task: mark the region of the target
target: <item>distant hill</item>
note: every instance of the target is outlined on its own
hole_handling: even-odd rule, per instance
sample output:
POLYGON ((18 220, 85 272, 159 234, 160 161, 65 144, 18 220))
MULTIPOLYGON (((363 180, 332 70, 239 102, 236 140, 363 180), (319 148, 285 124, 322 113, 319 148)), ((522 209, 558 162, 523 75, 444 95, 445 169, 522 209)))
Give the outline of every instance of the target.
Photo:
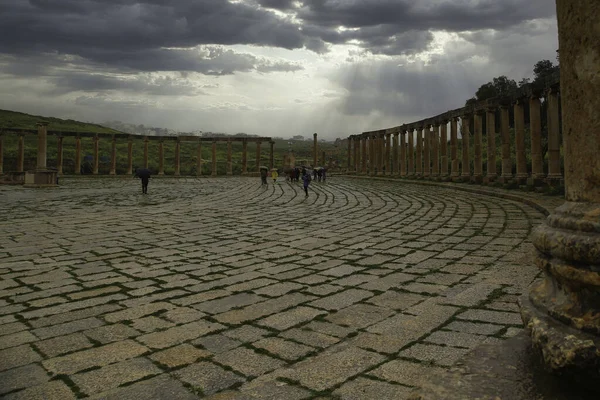
POLYGON ((41 122, 49 122, 49 130, 53 131, 74 132, 87 132, 112 134, 123 132, 96 124, 87 123, 73 120, 64 120, 59 118, 39 116, 18 112, 6 110, 0 110, 0 129, 36 129, 36 123, 41 122))

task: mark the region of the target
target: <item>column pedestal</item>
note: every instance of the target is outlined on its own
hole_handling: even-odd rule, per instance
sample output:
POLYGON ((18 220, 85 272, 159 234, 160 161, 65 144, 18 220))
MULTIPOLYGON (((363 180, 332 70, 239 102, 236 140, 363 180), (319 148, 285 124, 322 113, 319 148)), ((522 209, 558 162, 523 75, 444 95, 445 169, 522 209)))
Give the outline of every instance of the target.
POLYGON ((48 123, 37 123, 38 133, 37 165, 35 171, 26 171, 24 178, 24 187, 30 187, 34 188, 43 187, 53 187, 57 186, 57 169, 48 169, 46 164, 47 156, 47 129, 48 123))

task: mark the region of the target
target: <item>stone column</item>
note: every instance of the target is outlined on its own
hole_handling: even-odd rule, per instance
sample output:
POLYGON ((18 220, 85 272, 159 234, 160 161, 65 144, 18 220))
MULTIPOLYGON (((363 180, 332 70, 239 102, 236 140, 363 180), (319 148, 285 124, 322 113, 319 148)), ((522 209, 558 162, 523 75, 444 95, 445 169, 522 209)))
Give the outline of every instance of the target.
POLYGON ((326 163, 326 156, 325 151, 322 151, 321 164, 321 166, 325 167, 326 163))
POLYGON ((314 133, 313 136, 313 167, 316 167, 317 165, 318 144, 317 137, 317 133, 314 133))
POLYGON ((93 140, 94 142, 94 147, 93 152, 94 150, 94 155, 93 174, 97 175, 99 171, 99 143, 100 139, 98 135, 96 135, 93 140))
POLYGON ((147 136, 145 136, 144 139, 144 147, 143 162, 144 168, 148 168, 148 142, 149 140, 147 136))
POLYGON ((202 154, 202 141, 198 139, 197 152, 197 163, 196 167, 197 171, 197 176, 201 176, 202 174, 203 163, 202 154))
POLYGON ((47 129, 48 123, 43 122, 41 123, 37 123, 38 132, 37 137, 38 141, 37 156, 37 161, 36 170, 45 170, 47 167, 47 129))
POLYGON ((516 180, 519 185, 525 184, 528 177, 525 142, 525 131, 524 108, 523 100, 522 99, 515 102, 514 107, 515 144, 516 152, 516 180))
MULTIPOLYGON (((57 170, 58 174, 62 175, 63 173, 63 137, 59 135, 58 137, 57 135, 57 170)), ((0 163, 0 171, 1 169, 1 161, 0 163)), ((1 148, 1 142, 0 143, 0 150, 1 148)), ((1 136, 0 135, 0 139, 1 141, 1 136)), ((0 160, 1 158, 1 154, 0 155, 0 160)), ((1 149, 0 152, 1 153, 1 149)))
POLYGON ((352 146, 352 139, 350 138, 347 139, 348 144, 347 151, 347 171, 349 172, 351 169, 352 162, 351 158, 352 146))
POLYGON ((175 167, 174 176, 180 176, 180 151, 181 143, 179 138, 177 138, 175 145, 175 167))
POLYGON ((260 165, 261 151, 261 143, 262 142, 258 141, 256 143, 256 171, 259 172, 260 165))
POLYGON ((440 128, 438 123, 432 124, 432 130, 430 134, 431 158, 431 166, 432 164, 431 172, 431 176, 436 178, 439 177, 440 168, 439 161, 439 130, 440 128))
POLYGON ((597 152, 600 147, 600 83, 597 66, 600 59, 598 21, 595 17, 600 15, 600 3, 596 0, 557 0, 560 63, 560 85, 562 105, 565 171, 565 203, 552 212, 544 224, 533 231, 531 240, 537 250, 535 263, 545 274, 544 280, 532 288, 529 295, 521 298, 521 314, 532 339, 534 347, 538 348, 548 368, 560 374, 557 379, 576 380, 575 384, 598 393, 600 379, 600 159, 597 152))
POLYGON ((431 161, 430 157, 431 147, 431 130, 430 132, 431 125, 425 125, 423 132, 423 140, 424 144, 423 155, 423 176, 427 178, 431 176, 431 161))
POLYGON ((247 139, 243 139, 242 142, 243 149, 242 154, 242 175, 246 175, 247 173, 247 139))
POLYGON ((130 135, 128 138, 128 168, 127 172, 128 176, 133 174, 133 143, 132 138, 130 135))
POLYGON ((496 143, 495 120, 495 108, 488 108, 486 111, 486 125, 487 147, 487 167, 486 182, 493 182, 497 179, 496 160, 496 143))
POLYGON ((378 175, 383 175, 384 157, 385 134, 385 133, 381 133, 377 135, 377 141, 376 143, 378 144, 377 149, 377 171, 378 175))
POLYGON ((500 108, 500 125, 502 144, 502 170, 500 182, 505 183, 509 182, 512 178, 512 168, 511 151, 510 140, 511 142, 510 132, 509 109, 507 105, 502 105, 500 108))
POLYGON ((440 143, 441 147, 440 152, 440 172, 441 176, 446 177, 448 176, 448 155, 447 157, 448 150, 448 146, 447 129, 448 121, 444 120, 440 126, 440 143))
POLYGON ((0 134, 0 174, 3 174, 3 135, 0 134))
POLYGON ((483 181, 482 160, 482 115, 483 111, 479 110, 474 114, 474 168, 472 180, 475 182, 480 183, 483 181))
POLYGON ((398 175, 400 170, 399 165, 400 165, 399 158, 399 150, 398 152, 399 146, 399 137, 400 131, 396 130, 393 137, 392 144, 392 160, 391 164, 390 173, 398 175))
POLYGON ((78 136, 76 136, 75 158, 75 168, 74 173, 78 175, 79 174, 81 174, 81 138, 78 136))
POLYGON ((393 169, 390 161, 391 151, 391 137, 392 133, 390 132, 386 132, 385 135, 385 157, 384 161, 385 173, 387 175, 391 175, 393 169))
POLYGON ((376 174, 377 160, 377 137, 373 135, 372 134, 369 138, 369 144, 370 150, 369 163, 370 175, 373 176, 376 174))
POLYGON ((457 133, 458 117, 453 117, 450 121, 450 135, 451 167, 451 175, 454 179, 459 176, 459 164, 457 150, 458 140, 457 133))
POLYGON ((400 147, 400 169, 399 167, 400 176, 405 177, 407 174, 407 158, 406 137, 406 133, 407 132, 404 131, 400 132, 400 141, 399 145, 400 147))
POLYGON ((542 150, 541 143, 541 106, 539 98, 536 95, 529 98, 530 116, 530 124, 531 146, 532 173, 531 176, 532 180, 531 185, 539 185, 544 177, 543 170, 542 150))
POLYGON ((18 142, 17 167, 17 172, 24 172, 24 135, 20 134, 19 134, 18 138, 18 142))
POLYGON ((408 134, 408 175, 412 176, 415 174, 414 151, 414 130, 410 127, 407 132, 408 134))
POLYGON ((555 184, 559 182, 562 177, 560 167, 560 136, 559 101, 559 94, 557 88, 553 88, 547 92, 547 96, 548 128, 548 157, 549 165, 547 178, 550 182, 555 184))
POLYGON ((361 136, 362 155, 361 158, 361 173, 366 175, 367 171, 367 139, 365 136, 361 136))
POLYGON ((423 175, 423 164, 422 160, 423 146, 423 127, 418 127, 416 131, 416 175, 422 177, 423 175))
POLYGON ((354 144, 354 173, 358 173, 360 166, 359 168, 360 162, 360 138, 355 136, 353 140, 354 144))
POLYGON ((159 140, 158 148, 159 166, 158 175, 164 175, 164 145, 163 138, 159 140))
MULTIPOLYGON (((227 175, 232 175, 232 143, 231 139, 228 139, 227 142, 227 175)), ((271 147, 271 155, 272 153, 272 145, 271 147)))
MULTIPOLYGON (((212 142, 212 162, 211 173, 212 177, 217 175, 217 170, 216 149, 216 142, 214 139, 212 142)), ((260 155, 260 142, 258 142, 257 145, 257 157, 261 156, 260 155)))
POLYGON ((115 135, 112 136, 111 151, 111 163, 109 173, 109 175, 116 175, 116 139, 115 135))
POLYGON ((270 167, 268 168, 273 169, 274 167, 274 146, 275 142, 274 141, 270 141, 270 153, 269 157, 270 161, 270 167))
POLYGON ((470 170, 470 159, 469 155, 470 149, 470 120, 469 115, 465 115, 461 117, 461 126, 462 148, 462 165, 461 176, 463 180, 470 180, 471 173, 470 170))

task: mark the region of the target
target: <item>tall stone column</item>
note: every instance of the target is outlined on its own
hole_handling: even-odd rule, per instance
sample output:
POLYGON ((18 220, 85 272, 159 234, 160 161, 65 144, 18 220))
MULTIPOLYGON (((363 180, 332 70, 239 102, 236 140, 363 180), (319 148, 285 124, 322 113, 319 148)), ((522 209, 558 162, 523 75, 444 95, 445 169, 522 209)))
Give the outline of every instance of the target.
POLYGON ((116 175, 116 139, 115 135, 112 136, 111 151, 111 163, 109 173, 109 175, 116 175))
POLYGON ((393 135, 392 146, 392 160, 391 164, 390 173, 393 174, 398 175, 400 170, 399 165, 399 150, 398 152, 399 146, 399 138, 400 132, 396 129, 393 135))
POLYGON ((316 167, 317 165, 318 144, 317 137, 317 133, 314 133, 313 136, 313 167, 316 167))
POLYGON ((367 171, 367 137, 365 136, 361 136, 361 143, 362 149, 361 154, 362 152, 361 159, 361 173, 366 175, 367 171))
POLYGON ((400 176, 405 177, 407 174, 407 156, 406 133, 404 130, 400 132, 400 141, 399 145, 400 149, 400 166, 399 170, 400 176))
POLYGON ((163 138, 159 140, 158 148, 159 166, 158 175, 164 175, 164 145, 163 138))
POLYGON ((357 173, 359 172, 360 158, 360 137, 354 137, 353 141, 354 143, 354 172, 357 173))
POLYGON ((416 175, 422 178, 423 174, 423 164, 422 160, 423 146, 423 127, 417 127, 416 134, 416 175))
POLYGON ((457 130, 458 120, 457 116, 450 119, 450 142, 451 164, 451 175, 454 179, 459 176, 459 164, 457 147, 458 143, 457 130))
POLYGON ((470 115, 465 115, 461 117, 461 126, 462 148, 462 163, 461 176, 463 180, 470 180, 471 173, 470 170, 470 159, 469 155, 470 149, 470 115))
POLYGON ((528 177, 525 142, 525 130, 524 107, 524 103, 523 99, 519 99, 514 105, 514 119, 516 158, 516 175, 515 177, 518 184, 524 184, 528 177))
POLYGON ((560 83, 563 123, 565 175, 565 203, 552 212, 544 224, 533 231, 531 240, 537 250, 535 263, 544 273, 544 280, 532 288, 529 295, 521 298, 521 313, 527 329, 530 333, 534 347, 538 348, 547 367, 560 374, 561 379, 574 379, 588 390, 599 391, 600 373, 600 158, 597 153, 600 148, 600 83, 597 66, 600 62, 598 19, 594 17, 600 15, 600 3, 596 0, 557 0, 560 64, 560 83))
POLYGON ((132 136, 128 136, 127 145, 127 174, 129 175, 133 174, 133 140, 132 136))
POLYGON ((149 140, 147 136, 145 136, 144 139, 144 149, 143 160, 144 168, 148 168, 148 142, 149 140))
POLYGON ((261 143, 262 142, 258 141, 256 143, 256 171, 259 172, 261 155, 261 143))
POLYGON ((415 174, 414 151, 414 132, 413 128, 409 128, 407 132, 408 134, 408 175, 412 176, 415 174))
POLYGON ((127 172, 128 176, 133 174, 133 143, 132 138, 130 135, 128 138, 128 168, 127 172))
POLYGON ((486 182, 493 182, 497 179, 496 158, 496 142, 495 119, 495 108, 487 108, 486 111, 486 125, 487 147, 487 167, 486 182))
POLYGON ((371 176, 375 176, 376 172, 377 162, 376 158, 377 156, 377 137, 373 135, 372 134, 369 138, 370 155, 369 156, 369 171, 371 176))
POLYGON ((393 169, 390 161, 391 151, 391 137, 392 133, 390 132, 386 132, 385 135, 385 157, 383 165, 385 169, 385 174, 387 175, 391 175, 392 173, 392 169, 393 169))
POLYGON ((502 105, 500 108, 500 125, 502 145, 502 171, 500 181, 504 183, 509 182, 512 178, 511 142, 510 129, 509 113, 509 109, 507 105, 502 105))
POLYGON ((439 125, 440 124, 436 123, 432 125, 432 130, 430 134, 431 158, 431 176, 436 178, 439 177, 440 168, 439 161, 439 125))
POLYGON ((100 139, 98 135, 96 135, 93 140, 94 142, 94 147, 93 152, 94 150, 93 173, 95 175, 97 175, 99 171, 99 143, 100 139))
POLYGON ((423 152, 423 176, 427 178, 431 176, 431 161, 430 157, 431 145, 431 130, 430 132, 431 125, 426 125, 423 131, 424 135, 423 136, 424 147, 423 152))
POLYGON ((547 179, 551 182, 558 183, 562 177, 560 167, 560 134, 559 101, 558 92, 557 88, 551 88, 547 94, 547 100, 548 106, 547 110, 548 114, 548 157, 549 163, 547 179))
POLYGON ((384 160, 385 154, 384 156, 385 137, 385 133, 379 133, 377 136, 377 145, 378 143, 377 150, 377 171, 378 175, 383 175, 384 160))
POLYGON ((180 156, 181 142, 179 138, 176 140, 175 147, 175 167, 174 176, 180 176, 180 156))
POLYGON ((78 175, 81 174, 81 140, 80 136, 76 136, 75 158, 75 168, 74 173, 78 175))
POLYGON ((448 144, 447 129, 448 121, 444 120, 440 126, 440 146, 441 144, 440 153, 440 175, 444 177, 448 177, 448 144))
POLYGON ((247 173, 247 139, 243 139, 242 142, 242 148, 243 146, 242 155, 242 175, 246 175, 247 173))
MULTIPOLYGON (((227 142, 227 175, 232 175, 232 143, 231 139, 228 139, 227 142)), ((271 155, 272 153, 272 145, 271 147, 271 155)))
POLYGON ((480 183, 483 181, 482 146, 482 110, 478 110, 474 115, 474 168, 472 180, 475 182, 480 183))
POLYGON ((38 141, 37 156, 37 161, 36 170, 45 170, 47 167, 47 129, 48 123, 44 122, 40 123, 37 123, 38 132, 37 137, 38 141))
POLYGON ((536 95, 529 98, 530 116, 530 124, 531 146, 532 173, 531 176, 533 185, 538 185, 544 177, 543 168, 541 137, 541 106, 539 98, 536 95))
POLYGON ((349 137, 347 140, 348 144, 347 149, 347 171, 348 173, 351 169, 352 163, 351 155, 352 149, 352 141, 349 137))
POLYGON ((201 176, 202 174, 203 163, 202 154, 202 142, 199 138, 197 148, 197 163, 196 168, 197 172, 196 176, 201 176))
POLYGON ((322 151, 321 164, 324 168, 326 164, 326 156, 325 151, 322 151))
POLYGON ((3 135, 0 134, 0 174, 3 174, 3 138, 4 140, 3 135))
MULTIPOLYGON (((59 135, 58 137, 57 135, 57 170, 58 174, 62 175, 63 173, 63 137, 59 135)), ((1 142, 0 144, 0 150, 1 148, 1 142)), ((0 166, 0 171, 1 169, 1 164, 0 166)), ((1 155, 0 153, 0 157, 1 159, 1 155)), ((0 139, 1 141, 1 136, 0 139)), ((1 149, 0 152, 1 154, 1 149)))
POLYGON ((274 141, 270 141, 270 154, 269 152, 270 167, 268 168, 273 169, 274 167, 274 146, 275 142, 274 141))
MULTIPOLYGON (((214 139, 212 142, 212 162, 211 173, 212 177, 217 175, 217 170, 216 149, 216 142, 214 139)), ((260 147, 259 149, 260 142, 258 142, 257 145, 258 150, 257 151, 257 155, 259 158, 260 152, 260 147)))
POLYGON ((18 139, 17 168, 17 172, 24 172, 24 135, 20 134, 19 133, 18 139))

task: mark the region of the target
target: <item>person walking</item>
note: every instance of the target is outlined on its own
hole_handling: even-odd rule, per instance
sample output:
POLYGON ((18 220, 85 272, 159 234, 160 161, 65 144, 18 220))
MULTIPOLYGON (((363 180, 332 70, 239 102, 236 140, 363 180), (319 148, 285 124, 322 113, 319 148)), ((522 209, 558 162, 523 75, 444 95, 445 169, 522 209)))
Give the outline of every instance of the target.
POLYGON ((308 187, 310 183, 311 179, 311 175, 308 173, 307 173, 302 177, 303 181, 303 185, 305 193, 305 196, 308 197, 308 187))
POLYGON ((267 174, 268 172, 266 168, 261 168, 260 171, 261 182, 261 186, 266 185, 267 185, 267 174))
POLYGON ((277 180, 278 176, 278 172, 277 169, 273 168, 271 172, 271 176, 273 180, 273 184, 275 184, 277 180))
POLYGON ((142 187, 142 192, 143 194, 147 194, 148 185, 151 173, 149 169, 143 168, 141 169, 136 169, 135 176, 141 179, 142 187))

